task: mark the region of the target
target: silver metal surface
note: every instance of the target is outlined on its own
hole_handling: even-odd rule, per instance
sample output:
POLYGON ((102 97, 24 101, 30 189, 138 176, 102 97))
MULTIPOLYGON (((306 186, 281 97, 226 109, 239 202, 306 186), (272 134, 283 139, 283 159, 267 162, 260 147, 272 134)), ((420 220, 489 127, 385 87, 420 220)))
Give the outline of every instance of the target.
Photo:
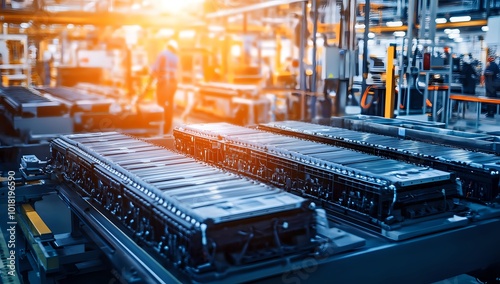
MULTIPOLYGON (((314 142, 291 137, 287 137, 254 129, 245 128, 224 123, 215 123, 213 124, 199 124, 183 126, 182 129, 195 132, 201 135, 210 135, 213 137, 222 137, 230 141, 237 141, 248 147, 265 148, 282 153, 283 155, 294 156, 298 159, 307 160, 313 163, 327 165, 334 170, 336 166, 348 167, 348 169, 369 176, 376 176, 392 183, 397 183, 402 186, 406 186, 429 183, 447 180, 451 177, 449 173, 441 171, 417 166, 366 154, 346 149, 342 149, 314 142), (343 150, 348 157, 348 161, 364 161, 357 164, 345 161, 332 155, 332 152, 343 150), (320 153, 318 158, 312 153, 320 153), (373 164, 366 164, 367 161, 373 161, 373 164), (322 155, 330 152, 329 156, 322 155)), ((314 125, 311 126, 307 131, 314 131, 314 125)), ((323 128, 323 126, 317 126, 323 128)))
POLYGON ((146 153, 153 152, 158 156, 174 157, 171 152, 156 146, 116 133, 107 133, 103 134, 68 135, 65 140, 74 144, 93 159, 102 164, 104 168, 122 178, 124 182, 137 184, 138 190, 150 192, 154 203, 155 196, 163 198, 166 202, 162 205, 171 204, 194 214, 199 220, 210 219, 217 223, 242 218, 245 212, 253 211, 252 207, 257 210, 251 215, 267 214, 299 207, 304 199, 294 197, 287 198, 288 193, 282 194, 267 186, 257 185, 253 183, 214 169, 177 154, 179 159, 170 160, 166 163, 151 162, 148 158, 141 160, 141 149, 144 149, 146 153), (231 207, 227 204, 221 207, 218 201, 221 197, 222 191, 218 188, 217 183, 213 184, 209 181, 232 179, 231 188, 247 188, 247 193, 258 192, 258 196, 248 196, 245 190, 238 191, 240 196, 246 202, 235 202, 235 206, 231 207), (191 203, 194 198, 181 198, 182 193, 171 194, 169 188, 186 188, 197 185, 199 190, 205 188, 205 195, 195 200, 203 200, 205 203, 191 203), (132 160, 131 153, 137 153, 135 167, 122 166, 124 155, 128 161, 132 160), (273 195, 284 195, 275 199, 273 195), (247 207, 243 204, 252 204, 256 205, 247 207), (145 166, 137 167, 140 163, 145 166), (250 191, 253 187, 257 191, 250 191), (263 202, 269 199, 269 203, 263 202))

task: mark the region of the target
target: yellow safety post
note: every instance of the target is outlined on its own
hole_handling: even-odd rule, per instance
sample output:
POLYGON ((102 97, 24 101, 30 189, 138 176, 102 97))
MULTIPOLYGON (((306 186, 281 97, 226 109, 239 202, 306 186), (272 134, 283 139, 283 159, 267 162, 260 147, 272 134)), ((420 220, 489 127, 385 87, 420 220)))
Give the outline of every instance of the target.
POLYGON ((386 87, 384 115, 385 118, 394 118, 394 112, 395 90, 395 80, 394 61, 396 48, 396 44, 392 44, 388 47, 387 54, 387 59, 386 82, 386 87))
POLYGON ((281 48, 282 50, 281 35, 279 34, 277 35, 276 36, 276 46, 275 63, 275 67, 272 69, 273 71, 272 77, 273 81, 273 85, 276 85, 278 80, 277 79, 277 74, 282 70, 281 61, 281 48))
POLYGON ((231 84, 234 83, 234 60, 233 56, 231 52, 234 41, 233 40, 232 35, 226 35, 225 37, 222 58, 224 58, 224 73, 222 73, 226 78, 226 82, 231 84))

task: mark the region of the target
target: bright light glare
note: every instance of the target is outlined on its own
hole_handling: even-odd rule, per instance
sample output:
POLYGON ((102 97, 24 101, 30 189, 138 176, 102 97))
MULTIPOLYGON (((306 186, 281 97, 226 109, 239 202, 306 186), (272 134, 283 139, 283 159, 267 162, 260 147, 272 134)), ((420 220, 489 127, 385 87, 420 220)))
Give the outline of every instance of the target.
POLYGON ((481 27, 482 31, 484 31, 485 32, 489 30, 489 27, 487 26, 483 26, 481 27))
POLYGON ((151 0, 151 4, 157 8, 167 12, 174 13, 184 11, 189 11, 189 10, 193 11, 199 9, 200 9, 200 5, 201 5, 206 1, 204 0, 181 0, 183 1, 177 0, 151 0))
POLYGON ((231 48, 231 55, 235 57, 240 56, 241 54, 241 47, 238 45, 233 45, 231 48))
POLYGON ((357 29, 364 29, 365 28, 365 24, 356 24, 355 27, 357 29))
POLYGON ((368 32, 368 38, 370 38, 370 39, 375 37, 375 34, 370 32, 369 34, 368 32))
POLYGON ((450 19, 450 22, 466 22, 471 20, 471 17, 469 16, 459 16, 455 17, 451 17, 450 19))
POLYGON ((445 18, 437 18, 435 21, 435 23, 439 24, 443 24, 447 22, 447 19, 445 18))

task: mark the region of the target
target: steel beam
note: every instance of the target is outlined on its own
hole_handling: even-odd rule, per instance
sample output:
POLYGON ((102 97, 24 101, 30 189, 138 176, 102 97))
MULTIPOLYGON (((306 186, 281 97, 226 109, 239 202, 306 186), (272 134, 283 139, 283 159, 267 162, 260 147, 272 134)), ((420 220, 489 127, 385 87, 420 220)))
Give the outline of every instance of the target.
POLYGON ((213 19, 222 17, 226 17, 235 15, 239 15, 243 13, 252 12, 270 8, 277 7, 282 5, 295 4, 293 3, 307 2, 307 0, 275 0, 273 1, 267 1, 260 3, 252 5, 231 9, 224 10, 208 14, 204 17, 207 19, 213 19))
POLYGON ((0 14, 0 21, 6 23, 23 23, 28 19, 39 24, 63 24, 107 26, 139 25, 147 27, 170 28, 186 28, 200 26, 205 26, 199 19, 188 19, 184 18, 182 22, 188 24, 180 25, 179 16, 165 15, 126 14, 125 13, 89 12, 77 11, 65 12, 54 12, 34 13, 31 11, 9 11, 3 10, 0 14))

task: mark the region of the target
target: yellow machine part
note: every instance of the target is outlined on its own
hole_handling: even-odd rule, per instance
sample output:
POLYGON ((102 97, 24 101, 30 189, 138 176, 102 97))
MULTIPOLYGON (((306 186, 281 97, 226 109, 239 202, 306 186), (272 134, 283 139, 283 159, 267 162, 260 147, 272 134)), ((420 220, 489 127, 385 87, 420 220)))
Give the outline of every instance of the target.
POLYGON ((30 229, 35 237, 41 237, 49 235, 53 234, 52 233, 51 231, 41 218, 38 213, 34 210, 32 206, 28 204, 23 204, 22 207, 22 212, 25 217, 26 217, 29 224, 30 229))
POLYGON ((35 253, 41 265, 48 271, 54 270, 59 268, 59 259, 57 253, 50 243, 53 239, 53 234, 52 232, 32 206, 28 204, 23 204, 20 209, 19 224, 22 231, 31 247, 35 253))

